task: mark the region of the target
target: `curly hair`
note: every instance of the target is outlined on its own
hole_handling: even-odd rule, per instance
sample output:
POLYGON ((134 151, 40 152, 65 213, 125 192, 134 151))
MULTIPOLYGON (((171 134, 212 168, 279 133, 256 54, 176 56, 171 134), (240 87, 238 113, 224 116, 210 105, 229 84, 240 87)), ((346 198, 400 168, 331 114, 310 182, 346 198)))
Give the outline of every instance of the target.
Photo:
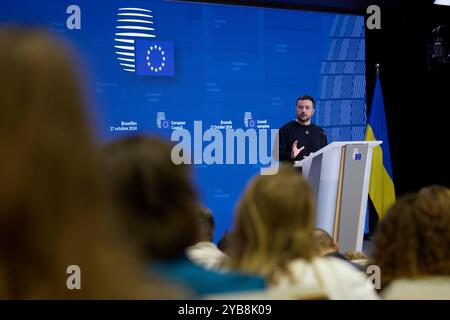
POLYGON ((401 198, 391 207, 378 228, 374 243, 374 260, 381 269, 382 275, 382 290, 394 280, 400 278, 417 278, 436 275, 450 275, 450 189, 436 185, 422 189, 419 193, 407 195, 401 198))

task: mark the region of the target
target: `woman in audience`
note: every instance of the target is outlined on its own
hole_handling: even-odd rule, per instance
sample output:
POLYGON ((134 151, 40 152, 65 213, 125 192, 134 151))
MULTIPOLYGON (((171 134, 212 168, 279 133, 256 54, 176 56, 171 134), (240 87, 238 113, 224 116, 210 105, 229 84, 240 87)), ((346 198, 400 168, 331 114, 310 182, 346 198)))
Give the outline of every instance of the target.
POLYGON ((291 167, 283 164, 277 174, 272 176, 264 175, 256 177, 247 188, 237 207, 233 232, 228 253, 230 257, 229 267, 243 271, 258 273, 264 276, 273 288, 291 289, 295 287, 313 291, 322 290, 329 299, 377 299, 376 293, 366 285, 366 277, 347 263, 334 258, 325 258, 319 257, 315 244, 313 233, 315 222, 315 208, 312 191, 304 177, 291 167))
POLYGON ((143 255, 148 259, 149 269, 157 272, 167 278, 185 285, 195 293, 201 296, 215 293, 235 291, 244 291, 264 288, 265 284, 262 278, 234 273, 221 273, 206 269, 188 259, 185 252, 188 247, 196 242, 199 236, 198 209, 198 204, 196 195, 190 181, 190 167, 183 165, 175 165, 171 160, 172 145, 165 141, 154 137, 136 136, 113 142, 105 146, 103 150, 104 166, 114 197, 115 203, 123 219, 123 223, 128 229, 129 234, 133 236, 143 255))
POLYGON ((62 299, 155 298, 178 297, 163 285, 157 285, 145 276, 141 260, 120 233, 105 199, 102 180, 98 173, 99 164, 85 112, 84 92, 79 85, 80 81, 75 71, 79 66, 73 59, 67 46, 44 31, 19 27, 0 28, 0 203, 0 299, 62 299))
POLYGON ((399 199, 389 210, 378 227, 374 242, 374 255, 375 263, 381 268, 381 282, 383 294, 386 298, 400 299, 441 298, 450 299, 450 189, 435 185, 423 189, 417 194, 406 195, 399 199))

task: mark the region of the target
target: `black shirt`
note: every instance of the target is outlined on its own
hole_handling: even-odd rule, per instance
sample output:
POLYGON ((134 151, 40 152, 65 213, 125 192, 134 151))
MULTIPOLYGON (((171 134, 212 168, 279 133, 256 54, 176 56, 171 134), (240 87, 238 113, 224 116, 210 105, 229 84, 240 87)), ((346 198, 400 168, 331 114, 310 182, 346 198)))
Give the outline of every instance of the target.
POLYGON ((280 161, 293 161, 302 160, 304 156, 308 156, 311 152, 315 152, 327 145, 327 137, 325 131, 320 127, 314 124, 307 125, 303 125, 294 120, 282 126, 279 130, 279 157, 280 161), (295 159, 291 159, 292 144, 298 139, 298 147, 305 147, 295 159))

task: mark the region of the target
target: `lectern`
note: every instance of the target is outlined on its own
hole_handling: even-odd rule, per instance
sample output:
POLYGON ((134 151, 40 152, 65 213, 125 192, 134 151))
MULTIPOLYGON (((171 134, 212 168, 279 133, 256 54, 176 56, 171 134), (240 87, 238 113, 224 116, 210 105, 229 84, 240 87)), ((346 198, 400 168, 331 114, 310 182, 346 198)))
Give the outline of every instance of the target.
POLYGON ((346 142, 334 142, 311 154, 303 160, 294 162, 294 167, 301 167, 303 175, 307 177, 312 186, 315 195, 316 205, 316 227, 327 231, 339 245, 342 252, 351 251, 362 251, 364 232, 364 227, 368 195, 373 148, 380 145, 383 141, 350 141, 346 142))

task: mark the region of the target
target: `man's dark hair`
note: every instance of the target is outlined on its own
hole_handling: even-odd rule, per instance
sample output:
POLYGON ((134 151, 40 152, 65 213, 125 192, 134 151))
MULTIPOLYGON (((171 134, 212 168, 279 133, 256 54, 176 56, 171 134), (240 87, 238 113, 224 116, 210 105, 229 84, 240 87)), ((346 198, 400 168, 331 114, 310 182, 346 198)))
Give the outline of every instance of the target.
POLYGON ((296 101, 296 105, 298 102, 298 101, 303 100, 310 100, 312 102, 313 106, 314 109, 315 105, 315 100, 312 96, 308 95, 304 95, 300 96, 296 101))

